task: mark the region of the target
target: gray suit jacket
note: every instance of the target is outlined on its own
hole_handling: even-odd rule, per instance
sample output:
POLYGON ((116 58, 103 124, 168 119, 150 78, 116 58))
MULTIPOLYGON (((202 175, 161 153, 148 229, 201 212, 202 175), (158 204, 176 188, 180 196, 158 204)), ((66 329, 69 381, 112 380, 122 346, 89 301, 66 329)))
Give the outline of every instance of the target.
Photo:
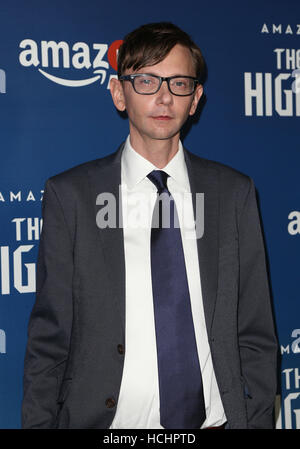
MULTIPOLYGON (((95 201, 100 192, 112 192, 118 200, 121 177, 121 146, 117 152, 107 157, 80 165, 50 179, 46 185, 43 204, 43 231, 41 237, 37 270, 37 297, 30 319, 24 373, 23 428, 109 428, 116 412, 126 349, 125 334, 125 268, 123 234, 120 227, 99 229, 96 224, 96 215, 99 209, 95 201)), ((204 193, 204 236, 197 241, 206 324, 215 372, 229 428, 269 428, 273 426, 272 413, 276 389, 276 369, 277 347, 271 310, 264 249, 253 183, 250 178, 226 166, 200 158, 185 150, 185 156, 192 192, 204 193)))

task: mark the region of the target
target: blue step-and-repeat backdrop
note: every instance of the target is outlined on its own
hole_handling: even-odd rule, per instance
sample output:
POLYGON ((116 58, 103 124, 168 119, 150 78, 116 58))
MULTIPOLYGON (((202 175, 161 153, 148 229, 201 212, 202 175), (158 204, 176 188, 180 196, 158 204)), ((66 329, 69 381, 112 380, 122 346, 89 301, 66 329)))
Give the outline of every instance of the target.
POLYGON ((300 3, 295 0, 215 0, 205 1, 159 0, 143 1, 63 0, 39 1, 2 0, 0 11, 0 294, 0 428, 20 428, 23 364, 27 335, 27 324, 35 297, 36 262, 41 226, 41 204, 45 179, 79 163, 106 155, 114 151, 128 134, 128 122, 119 116, 112 103, 109 88, 110 79, 116 76, 116 53, 125 34, 143 23, 170 20, 188 32, 202 49, 208 66, 208 78, 205 86, 206 102, 199 120, 184 138, 184 145, 196 154, 225 163, 251 176, 256 184, 265 238, 276 324, 282 357, 279 375, 280 385, 277 408, 277 428, 300 428, 300 295, 299 290, 300 230, 300 3))

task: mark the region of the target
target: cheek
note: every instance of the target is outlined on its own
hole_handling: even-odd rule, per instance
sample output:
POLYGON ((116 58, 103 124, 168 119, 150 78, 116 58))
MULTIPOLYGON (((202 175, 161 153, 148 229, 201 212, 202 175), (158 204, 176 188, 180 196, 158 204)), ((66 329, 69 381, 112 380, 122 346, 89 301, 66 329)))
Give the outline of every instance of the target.
POLYGON ((193 101, 189 100, 183 105, 181 105, 180 111, 182 118, 186 118, 191 114, 193 114, 194 109, 194 105, 193 101))
POLYGON ((146 116, 149 110, 150 110, 149 105, 145 100, 147 100, 143 97, 141 96, 139 97, 132 98, 127 98, 126 101, 126 107, 127 111, 130 116, 141 117, 146 116))

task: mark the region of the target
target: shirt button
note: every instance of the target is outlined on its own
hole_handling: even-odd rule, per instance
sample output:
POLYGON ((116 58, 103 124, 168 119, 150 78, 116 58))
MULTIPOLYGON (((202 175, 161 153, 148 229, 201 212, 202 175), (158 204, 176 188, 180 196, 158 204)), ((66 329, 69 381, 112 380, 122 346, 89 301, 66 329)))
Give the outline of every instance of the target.
POLYGON ((119 354, 123 355, 124 353, 124 346, 122 344, 118 344, 117 349, 119 354))
POLYGON ((105 404, 107 408, 111 408, 115 407, 116 403, 115 399, 113 398, 108 398, 105 402, 105 404))

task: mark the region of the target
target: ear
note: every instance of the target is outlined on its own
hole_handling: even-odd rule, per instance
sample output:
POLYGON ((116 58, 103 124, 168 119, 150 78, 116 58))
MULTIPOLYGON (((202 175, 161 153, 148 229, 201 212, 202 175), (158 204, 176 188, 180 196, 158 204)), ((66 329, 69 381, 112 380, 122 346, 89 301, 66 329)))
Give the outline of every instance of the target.
POLYGON ((120 111, 124 111, 126 108, 125 104, 125 100, 122 83, 118 79, 112 78, 110 81, 110 90, 113 102, 116 108, 120 111))
POLYGON ((194 114, 196 110, 200 99, 203 93, 203 87, 200 83, 196 88, 190 109, 189 115, 193 115, 194 114))

